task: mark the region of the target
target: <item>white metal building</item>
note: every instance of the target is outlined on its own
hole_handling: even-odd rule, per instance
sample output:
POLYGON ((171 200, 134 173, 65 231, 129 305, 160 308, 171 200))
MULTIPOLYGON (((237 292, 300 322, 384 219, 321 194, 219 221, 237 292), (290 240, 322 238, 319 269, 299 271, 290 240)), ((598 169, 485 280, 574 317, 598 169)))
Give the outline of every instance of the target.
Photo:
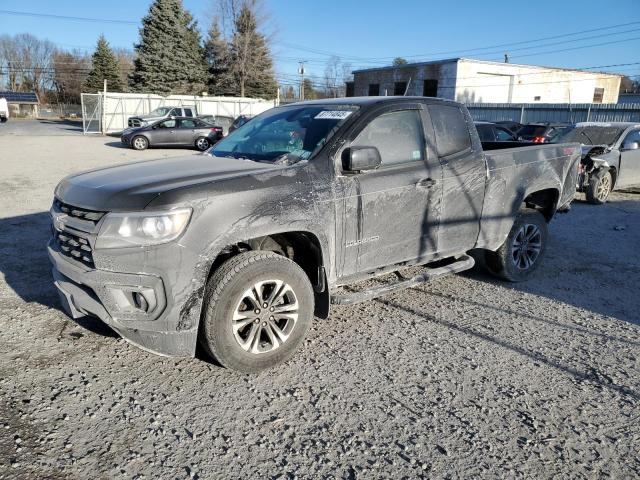
POLYGON ((435 96, 470 103, 616 103, 622 75, 610 73, 486 61, 460 58, 442 60, 353 71, 355 81, 347 86, 348 94, 356 96, 387 95, 414 95, 435 96))

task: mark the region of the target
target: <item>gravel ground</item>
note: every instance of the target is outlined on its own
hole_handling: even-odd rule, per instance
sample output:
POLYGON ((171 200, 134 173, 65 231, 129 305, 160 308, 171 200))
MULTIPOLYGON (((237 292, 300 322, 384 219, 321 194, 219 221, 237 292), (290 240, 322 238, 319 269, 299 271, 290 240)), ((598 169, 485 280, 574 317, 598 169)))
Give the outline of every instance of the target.
POLYGON ((48 237, 48 211, 54 186, 62 176, 78 170, 157 156, 184 154, 180 149, 136 152, 118 147, 117 138, 56 135, 54 128, 24 121, 14 134, 0 130, 0 478, 332 478, 589 477, 638 478, 640 474, 640 290, 640 256, 640 195, 615 193, 608 204, 599 208, 576 200, 571 212, 552 221, 548 256, 533 279, 518 285, 501 283, 477 270, 351 307, 335 308, 328 321, 317 321, 299 355, 282 367, 252 377, 228 371, 200 359, 169 359, 151 355, 124 342, 98 321, 87 317, 76 323, 60 312, 44 248, 48 237), (30 128, 44 129, 46 136, 23 135, 30 128))

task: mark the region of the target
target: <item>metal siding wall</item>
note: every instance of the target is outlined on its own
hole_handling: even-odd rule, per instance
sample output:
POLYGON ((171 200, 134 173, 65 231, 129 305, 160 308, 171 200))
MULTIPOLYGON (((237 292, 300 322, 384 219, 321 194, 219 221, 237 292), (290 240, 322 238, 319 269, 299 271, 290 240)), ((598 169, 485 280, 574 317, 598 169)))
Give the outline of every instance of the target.
POLYGON ((494 122, 503 120, 520 121, 524 123, 535 122, 564 122, 573 123, 586 121, 614 122, 619 121, 640 122, 640 103, 634 104, 466 104, 474 120, 494 122))

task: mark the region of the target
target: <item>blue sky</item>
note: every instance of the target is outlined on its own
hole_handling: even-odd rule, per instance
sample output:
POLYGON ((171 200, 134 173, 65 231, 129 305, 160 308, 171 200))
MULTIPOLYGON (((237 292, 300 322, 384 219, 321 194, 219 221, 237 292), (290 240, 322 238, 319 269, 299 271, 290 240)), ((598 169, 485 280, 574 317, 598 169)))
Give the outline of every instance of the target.
MULTIPOLYGON (((279 78, 295 77, 298 60, 308 60, 307 73, 321 76, 330 54, 337 54, 355 67, 377 66, 389 63, 395 55, 418 61, 461 56, 500 61, 505 51, 510 52, 511 62, 576 68, 640 62, 640 0, 617 0, 606 2, 599 0, 554 1, 538 0, 534 2, 452 0, 448 1, 400 0, 394 2, 375 0, 322 0, 265 0, 265 9, 271 18, 267 24, 279 78), (530 43, 522 42, 621 24, 629 25, 530 43), (485 50, 479 48, 509 44, 485 50)), ((101 22, 86 22, 0 14, 0 33, 12 34, 26 32, 51 40, 63 48, 77 47, 92 50, 98 35, 103 32, 112 46, 130 48, 138 38, 138 25, 101 22)), ((0 0, 0 10, 7 10, 138 22, 146 13, 151 0, 78 1, 74 0, 0 0)), ((194 14, 205 31, 215 10, 213 0, 184 0, 184 5, 194 14)), ((631 75, 640 75, 640 65, 604 69, 631 75)))

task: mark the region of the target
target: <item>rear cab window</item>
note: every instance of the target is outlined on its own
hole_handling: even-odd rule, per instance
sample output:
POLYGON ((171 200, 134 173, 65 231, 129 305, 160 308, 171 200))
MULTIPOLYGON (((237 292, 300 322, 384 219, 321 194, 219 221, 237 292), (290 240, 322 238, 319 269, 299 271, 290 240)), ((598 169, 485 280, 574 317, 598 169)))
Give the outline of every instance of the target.
POLYGON ((429 105, 429 111, 434 128, 438 154, 441 158, 471 149, 471 139, 469 129, 464 115, 459 107, 450 105, 429 105))

